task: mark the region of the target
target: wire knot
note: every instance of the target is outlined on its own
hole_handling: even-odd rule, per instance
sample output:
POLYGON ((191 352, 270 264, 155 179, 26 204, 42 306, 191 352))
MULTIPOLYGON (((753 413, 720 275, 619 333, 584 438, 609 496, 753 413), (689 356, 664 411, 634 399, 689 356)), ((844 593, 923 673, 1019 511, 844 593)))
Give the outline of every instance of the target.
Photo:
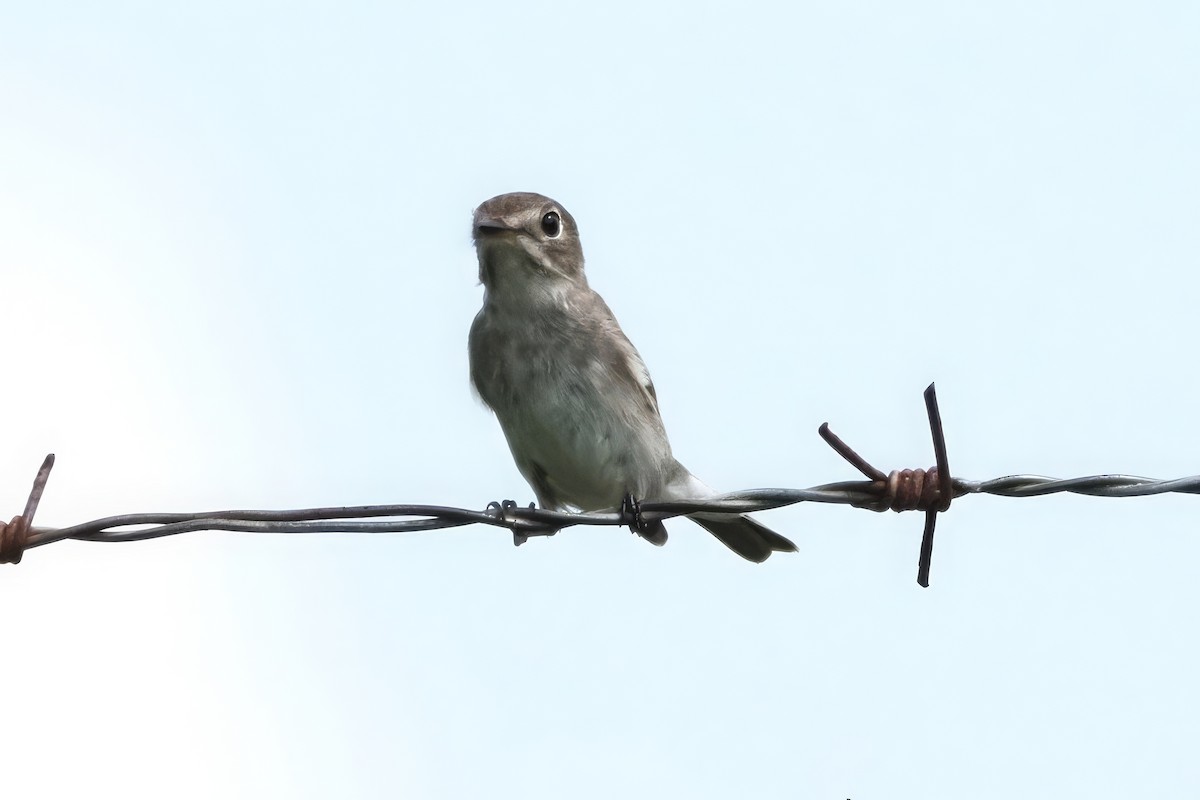
POLYGON ((15 564, 20 562, 27 543, 29 526, 23 515, 16 515, 8 524, 0 523, 0 564, 8 563, 15 564))
POLYGON ((884 481, 873 481, 873 492, 876 496, 870 502, 853 504, 858 507, 879 511, 891 510, 897 512, 913 510, 927 511, 942 510, 942 496, 938 468, 935 466, 928 469, 913 469, 893 470, 884 481))

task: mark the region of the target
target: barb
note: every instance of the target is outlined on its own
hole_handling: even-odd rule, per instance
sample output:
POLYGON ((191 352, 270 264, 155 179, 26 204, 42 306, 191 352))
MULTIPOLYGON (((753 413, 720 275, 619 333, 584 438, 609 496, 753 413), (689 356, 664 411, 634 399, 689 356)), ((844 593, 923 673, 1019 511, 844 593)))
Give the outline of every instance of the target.
POLYGON ((517 546, 534 536, 549 536, 572 526, 629 526, 633 520, 641 525, 697 512, 753 513, 805 502, 844 504, 876 511, 924 510, 926 518, 919 559, 918 582, 927 587, 936 515, 947 509, 954 498, 983 494, 1006 497, 1033 497, 1065 492, 1092 497, 1132 497, 1171 493, 1200 494, 1200 475, 1166 480, 1118 474, 1062 479, 1033 475, 1014 475, 983 481, 951 477, 936 394, 932 385, 926 391, 926 403, 937 466, 927 469, 904 469, 885 474, 865 460, 823 424, 819 431, 823 439, 869 480, 835 482, 804 489, 760 489, 735 492, 695 501, 646 501, 605 512, 569 513, 521 506, 511 501, 490 504, 483 511, 445 506, 404 504, 313 508, 286 510, 236 510, 184 513, 149 513, 112 516, 62 528, 35 527, 31 524, 55 458, 48 456, 37 476, 23 515, 0 527, 0 563, 17 563, 28 549, 70 539, 99 542, 129 542, 205 530, 287 534, 318 533, 406 533, 481 524, 509 529, 517 546))
POLYGON ((19 563, 28 544, 30 528, 55 459, 54 454, 48 454, 44 460, 36 476, 25 506, 24 513, 15 517, 8 524, 0 523, 0 563, 19 563))
POLYGON ((887 475, 869 463, 830 430, 828 423, 822 424, 818 431, 822 438, 840 455, 871 480, 872 501, 862 506, 876 511, 893 510, 898 512, 908 510, 923 510, 927 514, 918 558, 918 584, 924 588, 928 587, 937 514, 948 509, 955 494, 949 467, 943 427, 937 402, 935 385, 931 383, 924 394, 937 466, 928 470, 918 469, 897 470, 887 475))

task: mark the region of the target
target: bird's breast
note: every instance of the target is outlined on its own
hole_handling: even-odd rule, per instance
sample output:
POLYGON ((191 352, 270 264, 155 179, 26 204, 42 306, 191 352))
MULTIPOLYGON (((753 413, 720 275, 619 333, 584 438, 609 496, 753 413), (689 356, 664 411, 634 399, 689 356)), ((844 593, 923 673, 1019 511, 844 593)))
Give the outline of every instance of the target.
POLYGON ((528 479, 535 469, 550 484, 562 502, 589 510, 617 504, 626 491, 649 495, 663 466, 673 461, 656 409, 649 416, 642 412, 642 399, 611 375, 603 344, 594 339, 599 333, 568 314, 548 312, 527 315, 522 319, 506 310, 484 307, 472 329, 470 344, 472 378, 481 397, 496 413, 519 467, 528 479))

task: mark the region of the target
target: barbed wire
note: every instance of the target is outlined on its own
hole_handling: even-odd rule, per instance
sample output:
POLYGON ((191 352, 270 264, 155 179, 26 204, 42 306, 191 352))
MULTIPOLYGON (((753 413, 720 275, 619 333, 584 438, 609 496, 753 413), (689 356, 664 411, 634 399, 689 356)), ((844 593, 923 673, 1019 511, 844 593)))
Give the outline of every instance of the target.
POLYGON ((1117 473, 1065 479, 1033 475, 1013 475, 982 481, 950 477, 935 389, 932 383, 925 393, 937 467, 899 470, 886 474, 872 466, 822 424, 819 433, 828 444, 866 476, 869 480, 835 482, 805 489, 761 489, 732 492, 701 500, 645 501, 613 511, 572 513, 522 506, 512 501, 490 503, 483 511, 436 505, 398 504, 331 507, 285 510, 234 510, 188 513, 142 513, 111 516, 63 528, 35 527, 31 524, 55 458, 49 454, 39 471, 24 512, 6 524, 0 522, 0 563, 18 563, 26 550, 69 539, 99 542, 129 542, 199 531, 223 531, 284 534, 303 533, 405 533, 481 524, 509 529, 517 546, 536 536, 548 536, 572 526, 625 526, 637 531, 649 523, 699 512, 754 513, 806 502, 844 504, 876 511, 926 511, 926 522, 918 565, 918 583, 928 586, 936 514, 949 508, 951 500, 967 495, 982 494, 1009 497, 1034 497, 1064 492, 1095 497, 1132 497, 1171 493, 1200 494, 1200 475, 1164 480, 1117 473))

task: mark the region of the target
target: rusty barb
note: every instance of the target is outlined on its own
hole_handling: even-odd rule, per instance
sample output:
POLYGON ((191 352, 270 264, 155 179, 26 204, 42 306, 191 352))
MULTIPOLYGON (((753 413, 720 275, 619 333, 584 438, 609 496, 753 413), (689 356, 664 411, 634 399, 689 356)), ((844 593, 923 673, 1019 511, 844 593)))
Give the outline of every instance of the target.
POLYGON ((924 396, 933 442, 936 466, 927 469, 913 469, 895 470, 886 475, 868 462, 835 434, 826 422, 819 427, 819 434, 827 444, 871 481, 869 487, 863 487, 868 497, 850 502, 853 506, 881 512, 887 510, 897 511, 920 510, 927 514, 919 555, 918 585, 928 588, 936 519, 938 512, 948 510, 953 498, 966 493, 965 488, 955 493, 955 486, 949 468, 943 426, 937 402, 935 385, 931 383, 924 392, 924 396))
POLYGON ((508 529, 516 545, 578 525, 632 526, 641 531, 650 523, 696 512, 753 513, 804 502, 847 504, 876 511, 925 511, 926 520, 919 558, 918 583, 928 587, 937 514, 948 509, 954 498, 969 494, 987 494, 1008 497, 1032 497, 1065 492, 1097 497, 1129 497, 1173 493, 1200 494, 1200 476, 1163 480, 1114 473, 1060 480, 1036 475, 1011 475, 981 482, 951 477, 934 385, 924 392, 936 463, 933 468, 897 470, 885 475, 833 434, 826 423, 819 430, 824 440, 868 479, 826 484, 805 489, 762 489, 734 492, 698 500, 646 501, 628 497, 619 510, 582 513, 561 512, 524 506, 509 500, 478 510, 432 505, 383 505, 277 510, 235 510, 183 513, 143 513, 108 517, 62 528, 34 527, 32 521, 55 457, 48 456, 36 478, 23 514, 0 526, 0 563, 18 563, 25 550, 69 539, 99 542, 128 542, 198 531, 227 531, 285 534, 314 533, 404 533, 479 524, 508 529))
POLYGON ((54 454, 48 454, 36 476, 23 513, 15 517, 7 524, 0 522, 0 564, 7 563, 16 564, 20 562, 27 545, 30 528, 55 459, 54 454))

